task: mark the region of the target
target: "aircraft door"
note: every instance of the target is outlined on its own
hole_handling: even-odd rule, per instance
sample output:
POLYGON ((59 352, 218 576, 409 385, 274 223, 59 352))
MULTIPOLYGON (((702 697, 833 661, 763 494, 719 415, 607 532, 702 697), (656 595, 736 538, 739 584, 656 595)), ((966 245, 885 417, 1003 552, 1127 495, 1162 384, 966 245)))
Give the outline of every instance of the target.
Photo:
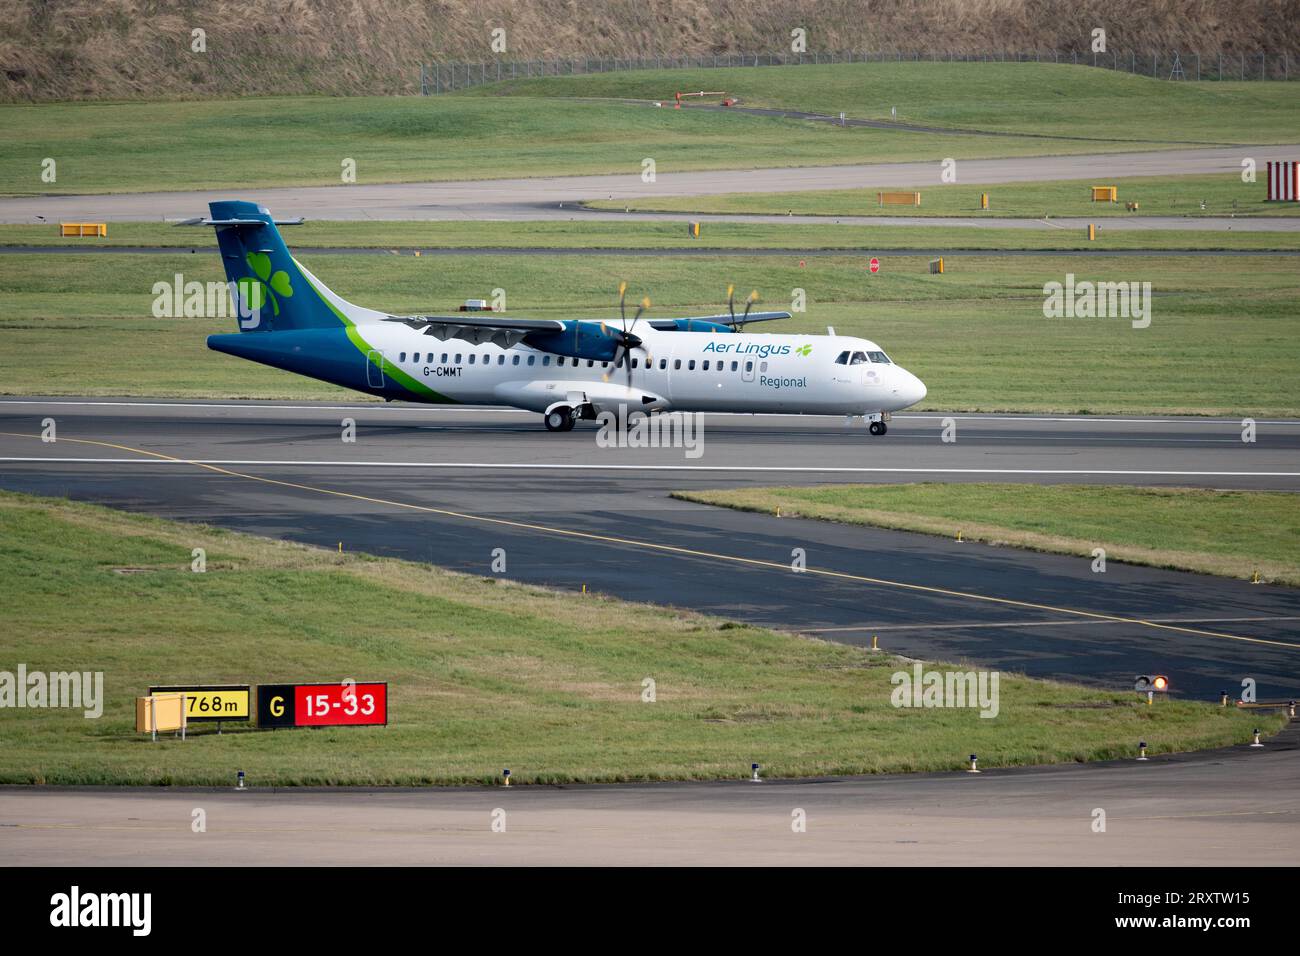
POLYGON ((367 384, 373 388, 381 388, 384 384, 384 377, 383 370, 384 358, 382 352, 376 350, 372 350, 367 353, 366 362, 367 384))

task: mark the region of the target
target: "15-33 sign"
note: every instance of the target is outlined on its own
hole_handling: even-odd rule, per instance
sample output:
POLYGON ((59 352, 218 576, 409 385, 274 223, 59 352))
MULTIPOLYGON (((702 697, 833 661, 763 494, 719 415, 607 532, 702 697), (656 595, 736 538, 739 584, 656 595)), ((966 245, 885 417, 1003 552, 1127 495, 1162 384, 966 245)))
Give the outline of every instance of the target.
POLYGON ((338 683, 258 685, 258 725, 262 727, 313 727, 387 724, 387 683, 359 683, 349 681, 338 683))

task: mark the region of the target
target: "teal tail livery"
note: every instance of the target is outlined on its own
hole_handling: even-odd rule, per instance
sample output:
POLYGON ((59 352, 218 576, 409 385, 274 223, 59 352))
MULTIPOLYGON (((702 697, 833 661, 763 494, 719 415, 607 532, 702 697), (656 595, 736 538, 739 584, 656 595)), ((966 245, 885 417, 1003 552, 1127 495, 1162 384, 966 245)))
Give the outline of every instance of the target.
POLYGON ((290 254, 277 226, 302 222, 275 220, 263 206, 243 201, 212 201, 209 218, 182 223, 213 226, 237 314, 238 332, 208 336, 210 349, 390 400, 517 407, 541 413, 547 430, 570 431, 578 421, 595 419, 600 412, 709 411, 863 416, 870 419, 872 435, 885 434, 891 413, 923 400, 927 390, 917 377, 894 363, 876 343, 856 337, 747 332, 749 324, 791 318, 790 313, 753 311, 758 293, 749 294, 739 315, 729 287, 726 314, 664 318, 643 317, 651 302, 644 298, 629 319, 625 302, 626 282, 619 286, 618 317, 607 320, 508 317, 501 312, 462 312, 451 315, 394 315, 350 303, 332 291, 290 254))
POLYGON ((349 303, 334 293, 291 255, 276 225, 298 225, 302 219, 278 223, 263 206, 243 201, 210 202, 210 219, 186 221, 185 225, 213 225, 239 323, 239 334, 209 336, 206 344, 214 350, 391 399, 404 398, 430 402, 452 401, 395 367, 385 367, 381 353, 365 337, 363 329, 380 329, 389 315, 349 303))

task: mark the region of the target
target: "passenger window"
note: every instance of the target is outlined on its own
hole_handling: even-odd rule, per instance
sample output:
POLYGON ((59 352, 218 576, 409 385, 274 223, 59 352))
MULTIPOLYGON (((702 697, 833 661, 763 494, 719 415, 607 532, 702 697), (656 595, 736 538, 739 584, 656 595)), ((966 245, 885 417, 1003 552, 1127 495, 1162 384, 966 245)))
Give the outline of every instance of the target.
POLYGON ((594 360, 587 360, 587 367, 590 368, 594 367, 594 360))
POLYGON ((678 359, 674 361, 674 370, 681 370, 682 360, 678 359))
POLYGON ((607 369, 609 366, 609 362, 607 361, 602 361, 601 366, 603 369, 607 369))
POLYGON ((542 366, 549 366, 551 357, 550 355, 545 355, 543 357, 542 366))
POLYGON ((512 363, 513 365, 518 366, 520 363, 520 356, 516 354, 513 356, 512 363))
POLYGON ((448 353, 442 353, 441 358, 441 362, 445 364, 448 359, 448 353))
POLYGON ((661 358, 659 364, 659 369, 664 371, 667 367, 667 359, 661 358))
POLYGON ((455 361, 458 366, 462 363, 462 353, 457 353, 455 357, 455 361))
POLYGON ((768 370, 768 361, 761 361, 759 369, 760 373, 766 373, 768 370))
POLYGON ((753 364, 752 360, 747 360, 745 364, 745 372, 749 372, 753 371, 753 364))
POLYGON ((469 358, 469 364, 472 365, 476 364, 477 357, 476 353, 470 353, 469 358))
POLYGON ((710 368, 710 360, 704 360, 702 364, 702 370, 707 372, 710 368))
POLYGON ((399 356, 399 362, 406 362, 406 352, 401 352, 399 356))
POLYGON ((535 363, 536 356, 531 354, 527 357, 527 364, 532 367, 535 363))
POLYGON ((734 372, 738 370, 738 362, 734 360, 731 363, 730 370, 734 372))
POLYGON ((639 367, 639 359, 634 357, 631 361, 631 366, 634 370, 639 367))
POLYGON ((696 364, 696 360, 689 360, 688 365, 688 370, 695 370, 696 364))

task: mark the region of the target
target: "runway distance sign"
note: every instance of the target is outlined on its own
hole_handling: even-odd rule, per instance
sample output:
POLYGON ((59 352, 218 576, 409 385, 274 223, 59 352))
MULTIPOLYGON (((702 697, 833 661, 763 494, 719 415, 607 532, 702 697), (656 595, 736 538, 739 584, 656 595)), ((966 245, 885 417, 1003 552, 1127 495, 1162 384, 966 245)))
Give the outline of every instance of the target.
POLYGON ((387 683, 347 683, 282 684, 258 686, 258 726, 271 727, 375 726, 387 724, 387 683))
POLYGON ((185 704, 187 721, 250 721, 250 710, 251 689, 249 685, 178 685, 173 686, 152 686, 149 690, 150 695, 162 693, 183 693, 186 698, 185 704))

